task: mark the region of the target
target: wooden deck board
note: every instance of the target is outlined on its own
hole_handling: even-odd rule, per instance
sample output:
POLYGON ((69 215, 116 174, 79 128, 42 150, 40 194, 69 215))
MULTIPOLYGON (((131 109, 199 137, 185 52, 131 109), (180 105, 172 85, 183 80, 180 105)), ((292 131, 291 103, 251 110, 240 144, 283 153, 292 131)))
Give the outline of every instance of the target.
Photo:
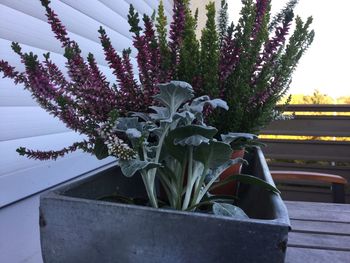
POLYGON ((329 250, 314 249, 302 248, 289 247, 287 250, 286 263, 315 263, 313 262, 322 263, 333 263, 340 262, 338 263, 345 262, 343 263, 349 262, 350 256, 350 252, 329 250))
POLYGON ((350 251, 350 235, 343 236, 330 234, 318 234, 308 233, 290 232, 289 235, 289 240, 288 245, 291 247, 298 247, 311 248, 320 249, 333 250, 346 251, 350 251))
POLYGON ((350 262, 350 204, 344 204, 321 203, 301 202, 295 202, 285 201, 291 219, 292 231, 289 235, 286 262, 294 263, 305 262, 350 262))
POLYGON ((326 234, 343 235, 350 235, 350 227, 348 223, 327 222, 302 220, 292 219, 291 222, 293 229, 294 232, 318 233, 326 234))
POLYGON ((289 212, 290 219, 298 219, 316 221, 333 222, 346 223, 350 223, 350 205, 344 205, 342 210, 342 205, 336 204, 321 203, 299 202, 286 202, 287 207, 289 212), (348 209, 344 209, 345 206, 348 209))

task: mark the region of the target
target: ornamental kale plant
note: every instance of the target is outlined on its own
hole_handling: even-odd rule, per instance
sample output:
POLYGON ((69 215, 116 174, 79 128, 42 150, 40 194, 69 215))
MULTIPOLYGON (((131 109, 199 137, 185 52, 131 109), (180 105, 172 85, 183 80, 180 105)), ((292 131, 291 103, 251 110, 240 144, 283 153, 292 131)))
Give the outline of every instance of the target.
POLYGON ((227 103, 220 99, 211 99, 207 96, 193 98, 193 89, 188 83, 179 81, 172 81, 165 84, 158 85, 159 93, 153 97, 158 106, 151 106, 152 113, 134 112, 131 117, 120 117, 115 120, 111 119, 98 130, 105 141, 111 140, 111 144, 101 145, 100 154, 108 156, 115 152, 114 139, 118 140, 118 136, 126 138, 127 144, 122 145, 124 149, 133 154, 119 157, 118 163, 124 175, 129 177, 139 172, 143 180, 150 203, 154 207, 158 207, 158 195, 156 191, 156 178, 158 178, 166 194, 166 205, 179 210, 195 210, 203 204, 212 204, 214 214, 224 214, 229 210, 232 216, 246 216, 239 208, 229 204, 220 204, 220 202, 230 202, 234 201, 234 196, 213 196, 209 191, 232 180, 238 180, 258 184, 269 190, 279 192, 276 188, 255 177, 247 175, 232 176, 224 181, 218 182, 220 174, 230 166, 237 163, 241 163, 245 160, 240 158, 230 159, 232 152, 230 143, 245 134, 235 134, 231 133, 222 135, 222 142, 214 138, 219 130, 204 123, 203 110, 209 104, 213 109, 218 108, 228 110, 227 103))

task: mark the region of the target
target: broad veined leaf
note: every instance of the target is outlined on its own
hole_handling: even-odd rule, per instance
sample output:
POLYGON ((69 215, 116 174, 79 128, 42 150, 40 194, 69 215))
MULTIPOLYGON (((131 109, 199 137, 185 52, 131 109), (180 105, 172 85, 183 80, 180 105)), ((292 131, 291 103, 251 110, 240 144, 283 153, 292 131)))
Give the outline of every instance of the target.
POLYGON ((149 116, 152 119, 157 121, 158 120, 168 120, 170 123, 171 119, 169 108, 165 107, 151 106, 152 107, 148 107, 156 112, 154 113, 150 113, 149 116))
POLYGON ((214 203, 213 208, 213 213, 216 215, 223 216, 227 216, 239 219, 247 219, 249 218, 244 211, 240 208, 236 206, 230 204, 222 203, 214 203))
POLYGON ((196 125, 189 125, 187 126, 179 127, 169 132, 169 133, 165 140, 165 144, 167 152, 172 156, 181 162, 182 162, 186 151, 187 151, 186 147, 181 146, 179 145, 175 145, 175 140, 179 141, 180 140, 184 139, 193 135, 200 135, 208 139, 212 139, 213 137, 217 132, 216 128, 196 125))
POLYGON ((134 175, 137 171, 142 170, 147 170, 159 167, 162 165, 154 162, 143 161, 136 159, 132 159, 130 160, 120 160, 119 159, 118 164, 121 168, 122 173, 127 177, 130 177, 134 175))
POLYGON ((196 118, 196 116, 192 113, 189 111, 185 110, 178 113, 174 114, 173 118, 175 119, 179 119, 179 122, 181 122, 185 125, 191 124, 196 118))
POLYGON ((198 146, 203 143, 205 144, 209 144, 210 141, 211 140, 203 136, 199 135, 193 135, 188 137, 187 137, 183 139, 175 139, 174 142, 175 145, 188 146, 198 146))
POLYGON ((239 163, 243 163, 247 161, 241 158, 236 158, 234 159, 230 159, 225 162, 219 166, 213 169, 210 169, 206 179, 208 186, 210 181, 211 183, 217 180, 223 171, 224 171, 231 166, 239 163))
POLYGON ((238 181, 246 184, 257 185, 269 191, 271 191, 277 194, 280 194, 280 192, 276 187, 257 177, 251 175, 241 174, 235 174, 237 175, 232 175, 228 177, 224 180, 220 182, 219 182, 211 187, 210 190, 212 190, 216 188, 226 184, 233 181, 238 181))
POLYGON ((128 138, 133 139, 140 138, 142 135, 140 131, 134 128, 130 128, 125 131, 125 132, 128 137, 128 138))
POLYGON ((159 89, 159 94, 157 94, 154 98, 168 108, 170 116, 172 116, 178 109, 181 105, 182 104, 192 98, 193 98, 193 90, 190 84, 187 83, 182 81, 171 81, 171 82, 164 84, 162 84, 158 85, 159 89))
POLYGON ((218 167, 209 171, 209 172, 206 176, 205 181, 206 185, 205 186, 201 191, 200 196, 199 194, 198 200, 201 200, 207 193, 213 184, 219 177, 222 173, 224 171, 232 165, 243 162, 245 161, 241 158, 237 158, 232 160, 233 159, 228 160, 224 163, 218 167))
POLYGON ((93 151, 96 157, 96 158, 100 160, 108 157, 109 155, 108 151, 108 147, 105 144, 103 139, 99 138, 97 138, 95 142, 94 148, 93 151))
POLYGON ((139 112, 132 112, 131 116, 133 117, 137 117, 145 121, 146 121, 146 122, 151 120, 148 114, 147 113, 139 112))
POLYGON ((199 161, 206 165, 208 167, 212 169, 217 167, 221 165, 231 158, 232 152, 230 145, 222 142, 216 141, 211 140, 209 144, 202 144, 197 147, 196 148, 194 152, 194 159, 199 161))
POLYGON ((213 99, 211 100, 209 96, 204 95, 193 100, 189 107, 192 112, 197 112, 202 113, 205 105, 209 105, 214 109, 218 107, 228 110, 229 108, 227 104, 224 100, 218 99, 213 99))
POLYGON ((141 132, 143 131, 144 122, 139 122, 137 117, 122 117, 117 119, 116 128, 118 131, 125 132, 129 129, 133 129, 132 128, 136 129, 141 132))
POLYGON ((222 141, 226 143, 230 143, 237 140, 253 140, 257 139, 257 136, 255 134, 243 133, 230 133, 226 134, 222 134, 221 137, 222 141))

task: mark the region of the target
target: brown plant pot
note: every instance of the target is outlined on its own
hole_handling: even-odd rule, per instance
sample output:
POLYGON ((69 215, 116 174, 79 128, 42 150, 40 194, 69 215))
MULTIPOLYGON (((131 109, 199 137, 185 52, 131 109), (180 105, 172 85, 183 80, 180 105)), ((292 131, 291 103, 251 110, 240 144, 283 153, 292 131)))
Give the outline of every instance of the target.
MULTIPOLYGON (((237 184, 235 181, 228 183, 227 184, 214 189, 210 192, 213 194, 220 195, 235 195, 236 193, 237 184)), ((221 181, 232 175, 238 174, 240 173, 242 168, 242 164, 234 164, 225 170, 220 176, 220 181, 221 181)), ((245 150, 243 149, 241 150, 234 150, 231 156, 231 159, 242 158, 244 157, 245 150)))

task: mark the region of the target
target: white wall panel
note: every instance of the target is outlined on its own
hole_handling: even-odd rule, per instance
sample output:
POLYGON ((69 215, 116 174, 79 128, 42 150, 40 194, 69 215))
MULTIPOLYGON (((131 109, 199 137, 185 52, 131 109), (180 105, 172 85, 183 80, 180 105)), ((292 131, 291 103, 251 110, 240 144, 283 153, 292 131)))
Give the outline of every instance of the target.
MULTIPOLYGON (((170 1, 163 1, 164 8, 165 12, 165 14, 170 20, 172 11, 172 6, 170 2, 170 1)), ((151 7, 152 11, 152 13, 154 9, 157 13, 159 2, 158 0, 146 0, 145 3, 146 3, 151 7)), ((132 2, 132 0, 129 1, 127 0, 128 2, 132 2)))
MULTIPOLYGON (((136 10, 142 10, 145 15, 151 16, 154 10, 147 2, 151 2, 149 1, 141 1, 125 0, 129 5, 132 4, 136 10)), ((141 18, 142 20, 142 15, 141 18)))
MULTIPOLYGON (((76 34, 95 42, 99 44, 100 43, 98 30, 101 24, 101 23, 72 7, 60 1, 56 0, 52 1, 50 5, 69 32, 76 34)), ((0 0, 4 2, 3 4, 11 8, 22 12, 27 15, 34 17, 44 22, 47 27, 49 25, 46 23, 47 19, 43 12, 45 8, 41 6, 40 1, 22 1, 0 0), (34 4, 24 4, 28 2, 32 2, 34 4)), ((121 52, 124 48, 132 45, 131 36, 127 37, 121 34, 117 31, 112 30, 108 27, 104 26, 109 36, 114 44, 115 49, 121 52)), ((75 2, 82 6, 86 6, 84 1, 84 5, 82 5, 79 2, 75 2)), ((3 10, 4 14, 6 15, 6 10, 3 10)), ((95 10, 99 10, 97 5, 95 10)), ((93 4, 93 1, 89 1, 93 4)))
MULTIPOLYGON (((2 16, 0 22, 0 37, 12 41, 14 41, 53 52, 63 54, 64 50, 58 40, 55 39, 49 25, 43 21, 16 10, 0 4, 0 12, 2 16)), ((76 27, 89 32, 89 34, 84 34, 85 36, 70 32, 70 37, 78 42, 84 56, 86 57, 90 51, 95 54, 97 63, 103 65, 108 66, 104 58, 103 50, 98 39, 98 23, 85 25, 78 20, 76 27)), ((109 35, 116 50, 121 52, 123 49, 132 45, 131 40, 125 38, 123 39, 118 39, 117 33, 114 33, 106 28, 106 30, 109 35)), ((74 19, 74 17, 69 17, 70 19, 74 19)))
MULTIPOLYGON (((15 85, 13 81, 7 78, 0 78, 0 106, 32 106, 37 105, 35 101, 31 98, 29 93, 23 89, 23 85, 15 85)), ((20 72, 24 71, 24 66, 21 62, 19 56, 14 53, 11 48, 11 41, 3 39, 0 39, 0 58, 6 60, 20 72)), ((62 54, 51 52, 51 58, 55 63, 62 71, 65 76, 68 77, 66 71, 65 65, 66 61, 62 54)), ((23 52, 33 52, 38 55, 41 61, 43 59, 42 54, 46 53, 48 50, 41 49, 26 45, 21 44, 23 52)), ((105 66, 99 65, 100 70, 104 73, 108 81, 115 84, 116 80, 112 72, 110 68, 105 66)), ((0 76, 2 76, 1 72, 0 76)))
MULTIPOLYGON (((14 106, 37 106, 37 104, 33 99, 31 96, 30 92, 27 91, 22 88, 24 88, 22 84, 16 85, 15 85, 11 79, 2 78, 1 80, 0 78, 0 103, 1 107, 14 106)), ((0 123, 0 129, 1 129, 6 125, 3 121, 1 125, 0 123)), ((0 118, 2 120, 1 115, 0 118)))
MULTIPOLYGON (((26 147, 30 149, 37 150, 59 150, 66 146, 68 146, 77 141, 81 141, 83 137, 76 133, 72 132, 68 132, 64 133, 59 133, 34 137, 30 137, 13 140, 5 141, 0 141, 0 154, 1 160, 0 173, 0 177, 33 167, 37 166, 41 166, 44 164, 55 166, 56 161, 42 161, 30 159, 19 155, 16 151, 17 148, 22 147, 26 147)), ((67 156, 67 158, 71 158, 72 154, 67 156)))
MULTIPOLYGON (((78 1, 74 0, 61 0, 61 1, 82 13, 88 16, 104 27, 108 27, 116 32, 121 34, 129 39, 133 39, 132 38, 131 32, 128 31, 130 27, 126 19, 118 13, 109 8, 101 2, 97 1, 85 1, 83 5, 78 1)), ((119 41, 121 40, 116 40, 119 41)))
POLYGON ((0 107, 0 114, 2 123, 7 123, 0 129, 0 142, 3 141, 18 139, 22 138, 39 136, 66 132, 70 131, 59 119, 54 117, 41 108, 36 106, 32 107, 27 107, 0 107))

